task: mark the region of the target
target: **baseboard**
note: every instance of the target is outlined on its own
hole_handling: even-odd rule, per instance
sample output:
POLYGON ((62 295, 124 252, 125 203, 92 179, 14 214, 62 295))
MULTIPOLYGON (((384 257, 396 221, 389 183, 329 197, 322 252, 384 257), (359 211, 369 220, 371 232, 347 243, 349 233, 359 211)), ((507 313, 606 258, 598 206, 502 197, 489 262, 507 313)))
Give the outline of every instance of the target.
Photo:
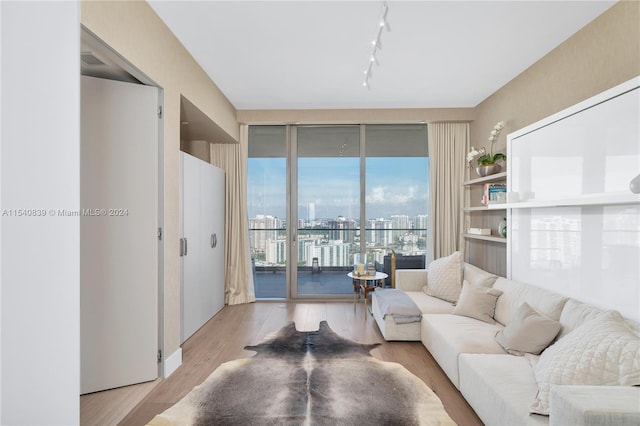
POLYGON ((164 366, 164 370, 163 375, 165 379, 171 375, 182 363, 182 348, 177 348, 179 349, 165 359, 164 366))

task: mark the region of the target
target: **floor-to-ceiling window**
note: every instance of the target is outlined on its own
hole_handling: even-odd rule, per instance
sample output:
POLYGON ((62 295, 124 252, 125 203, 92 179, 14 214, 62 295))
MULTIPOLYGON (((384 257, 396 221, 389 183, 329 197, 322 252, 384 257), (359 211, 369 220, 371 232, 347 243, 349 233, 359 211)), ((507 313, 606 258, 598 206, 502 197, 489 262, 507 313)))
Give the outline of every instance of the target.
MULTIPOLYGON (((429 169, 426 124, 414 125, 366 125, 365 172, 366 191, 365 202, 366 220, 365 227, 365 248, 368 258, 385 265, 388 272, 390 265, 390 252, 395 252, 396 256, 404 256, 403 267, 419 267, 423 265, 427 247, 427 236, 429 189, 428 183, 429 169)), ((391 276, 386 283, 391 284, 391 276)))
POLYGON ((297 126, 249 126, 248 197, 251 247, 257 298, 318 297, 348 297, 354 290, 345 274, 352 268, 354 253, 367 253, 369 261, 383 264, 392 250, 398 255, 421 257, 425 255, 426 246, 428 203, 428 162, 426 124, 409 125, 297 126))

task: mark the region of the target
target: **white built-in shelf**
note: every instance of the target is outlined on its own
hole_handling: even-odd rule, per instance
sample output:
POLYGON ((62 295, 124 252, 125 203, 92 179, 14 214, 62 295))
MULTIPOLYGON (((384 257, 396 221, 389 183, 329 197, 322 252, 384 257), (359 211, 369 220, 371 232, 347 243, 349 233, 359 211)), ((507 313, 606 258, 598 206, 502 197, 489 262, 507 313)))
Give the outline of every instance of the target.
POLYGON ((495 236, 487 235, 482 235, 466 233, 462 235, 467 239, 474 239, 488 241, 506 244, 507 239, 504 237, 495 236))
POLYGON ((507 203, 497 203, 495 204, 490 204, 487 206, 482 206, 468 207, 464 208, 464 211, 469 212, 481 211, 496 210, 506 210, 508 205, 507 203))
MULTIPOLYGON (((523 208, 558 207, 608 205, 615 205, 636 204, 640 204, 640 194, 635 194, 628 192, 621 192, 617 193, 609 193, 587 194, 571 198, 540 200, 534 200, 502 204, 502 208, 514 209, 523 208)), ((485 209, 488 207, 483 207, 480 209, 485 209)))
POLYGON ((466 186, 475 185, 494 182, 498 181, 502 181, 506 180, 507 172, 503 172, 487 176, 469 180, 464 182, 463 185, 466 186))

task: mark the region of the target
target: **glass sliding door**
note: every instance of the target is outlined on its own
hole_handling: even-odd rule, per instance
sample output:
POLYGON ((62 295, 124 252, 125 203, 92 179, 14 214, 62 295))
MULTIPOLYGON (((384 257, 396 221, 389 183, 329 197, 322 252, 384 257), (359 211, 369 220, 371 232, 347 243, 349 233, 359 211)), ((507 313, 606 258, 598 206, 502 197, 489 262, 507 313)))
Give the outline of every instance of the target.
POLYGON ((293 274, 295 285, 292 289, 292 297, 320 296, 325 297, 344 297, 354 292, 350 281, 346 276, 352 266, 353 254, 360 251, 361 177, 360 144, 361 146, 360 126, 295 127, 292 134, 295 163, 292 175, 292 206, 291 211, 296 227, 292 256, 296 257, 297 267, 293 274))
MULTIPOLYGON (((427 243, 427 235, 429 196, 429 164, 427 148, 427 133, 425 124, 413 125, 367 125, 365 129, 366 149, 365 148, 366 166, 365 178, 366 186, 365 209, 366 209, 365 240, 367 257, 383 265, 385 271, 390 272, 390 254, 392 250, 396 253, 396 262, 400 268, 419 268, 424 266, 427 243)), ((391 285, 391 276, 386 283, 391 285)))
POLYGON ((248 177, 247 181, 250 248, 253 267, 256 299, 283 299, 288 297, 286 276, 287 258, 286 220, 287 200, 287 128, 283 126, 249 126, 248 177))
POLYGON ((375 263, 378 270, 390 271, 390 252, 396 252, 398 267, 424 267, 426 253, 429 197, 429 166, 426 125, 422 124, 397 125, 260 126, 249 126, 248 192, 249 230, 257 299, 319 298, 346 298, 352 296, 353 288, 346 274, 352 270, 354 253, 366 253, 368 263, 375 263))

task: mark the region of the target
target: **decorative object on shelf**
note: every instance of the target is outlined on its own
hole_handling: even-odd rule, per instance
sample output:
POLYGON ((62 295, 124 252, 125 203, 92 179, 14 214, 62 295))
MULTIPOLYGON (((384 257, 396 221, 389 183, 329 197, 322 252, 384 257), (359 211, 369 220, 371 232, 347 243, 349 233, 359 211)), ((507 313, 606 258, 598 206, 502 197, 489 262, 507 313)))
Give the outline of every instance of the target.
POLYGON ((493 128, 488 139, 490 146, 488 154, 485 147, 478 149, 471 147, 471 151, 467 155, 467 161, 470 166, 474 159, 477 161, 476 173, 482 177, 501 172, 502 167, 496 162, 507 159, 505 153, 493 153, 493 146, 499 134, 504 127, 505 123, 504 121, 499 121, 493 128))
POLYGON ((638 175, 632 179, 629 185, 631 192, 635 194, 639 194, 640 192, 640 174, 638 175))
POLYGON ((473 228, 473 227, 468 229, 468 233, 470 234, 477 235, 483 235, 488 236, 486 235, 491 235, 491 229, 489 228, 473 228))
POLYGON ((505 203, 507 191, 506 184, 500 183, 493 183, 491 184, 485 184, 483 188, 483 193, 482 204, 486 206, 493 204, 505 203))
POLYGON ((507 222, 506 218, 503 218, 500 222, 498 226, 498 234, 501 236, 506 238, 507 234, 507 222))

